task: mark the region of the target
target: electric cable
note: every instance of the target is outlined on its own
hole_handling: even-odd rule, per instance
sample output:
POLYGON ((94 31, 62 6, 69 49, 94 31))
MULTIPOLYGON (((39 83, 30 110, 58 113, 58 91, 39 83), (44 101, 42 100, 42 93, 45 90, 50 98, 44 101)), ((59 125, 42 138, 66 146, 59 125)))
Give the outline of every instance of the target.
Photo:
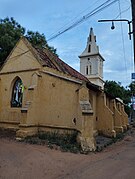
POLYGON ((128 8, 124 10, 115 17, 114 19, 118 19, 116 18, 120 17, 120 15, 128 11, 131 7, 130 5, 128 8))
MULTIPOLYGON (((99 2, 99 0, 98 0, 95 2, 87 8, 86 9, 82 11, 76 16, 71 20, 69 21, 71 22, 69 22, 64 25, 59 29, 56 31, 59 32, 60 31, 69 25, 75 21, 73 20, 75 20, 82 14, 90 8, 99 2)), ((49 38, 56 34, 54 31, 52 34, 51 33, 49 38)))
POLYGON ((108 0, 106 1, 100 5, 90 12, 75 22, 68 27, 63 30, 64 31, 59 31, 59 32, 52 36, 46 41, 48 41, 52 40, 64 33, 77 26, 85 21, 89 18, 102 11, 106 8, 112 5, 113 4, 119 0, 115 0, 111 1, 113 0, 108 0))
MULTIPOLYGON (((127 64, 126 59, 125 46, 124 35, 122 22, 120 22, 121 26, 121 32, 122 44, 123 52, 123 56, 125 64, 126 75, 125 76, 125 80, 126 82, 128 78, 127 75, 128 77, 127 72, 127 64)), ((122 15, 121 11, 121 7, 120 0, 118 0, 118 4, 120 15, 120 19, 122 19, 121 13, 122 15)))

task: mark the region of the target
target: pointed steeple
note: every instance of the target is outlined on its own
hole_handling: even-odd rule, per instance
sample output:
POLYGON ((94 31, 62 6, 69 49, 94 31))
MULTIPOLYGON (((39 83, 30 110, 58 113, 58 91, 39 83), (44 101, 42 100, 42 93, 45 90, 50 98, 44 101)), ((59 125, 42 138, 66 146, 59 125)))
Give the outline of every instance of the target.
POLYGON ((80 57, 92 55, 95 55, 99 53, 99 49, 96 43, 96 36, 94 35, 93 28, 90 28, 90 31, 89 36, 87 40, 87 44, 85 49, 81 55, 80 56, 80 57))
POLYGON ((102 89, 103 87, 104 82, 103 79, 103 62, 104 60, 102 56, 100 55, 98 45, 97 47, 96 40, 96 36, 94 35, 93 28, 90 28, 90 32, 88 38, 87 37, 87 42, 86 47, 82 54, 79 56, 80 60, 80 72, 84 75, 93 83, 97 85, 101 86, 102 89))

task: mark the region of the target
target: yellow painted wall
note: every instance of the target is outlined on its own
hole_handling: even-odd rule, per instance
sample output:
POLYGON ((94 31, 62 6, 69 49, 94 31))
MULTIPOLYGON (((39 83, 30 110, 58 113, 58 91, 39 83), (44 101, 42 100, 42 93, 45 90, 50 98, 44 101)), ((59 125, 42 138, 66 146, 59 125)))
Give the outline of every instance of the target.
POLYGON ((29 91, 35 94, 34 95, 32 102, 32 109, 28 111, 28 122, 32 124, 33 118, 33 112, 36 111, 36 116, 34 117, 34 121, 38 124, 44 124, 52 126, 75 127, 76 127, 73 122, 74 117, 76 120, 76 124, 79 129, 80 123, 77 112, 78 110, 78 95, 76 91, 80 85, 70 82, 61 79, 47 74, 42 73, 42 77, 39 78, 38 86, 32 91, 29 91))
POLYGON ((98 115, 97 122, 97 127, 98 131, 105 135, 113 137, 117 136, 116 135, 116 131, 114 129, 114 120, 113 115, 114 115, 110 108, 105 104, 107 104, 106 101, 106 95, 104 93, 100 93, 98 96, 97 101, 97 111, 98 115))
POLYGON ((128 117, 126 113, 125 115, 125 112, 123 106, 120 102, 116 101, 118 102, 116 104, 117 108, 121 114, 122 115, 121 120, 123 129, 126 130, 127 130, 128 126, 128 122, 126 121, 128 121, 128 117))
POLYGON ((89 91, 89 99, 92 106, 93 112, 93 124, 94 136, 98 135, 97 124, 97 92, 90 90, 89 91))
POLYGON ((40 131, 44 131, 48 129, 63 130, 75 130, 79 131, 80 135, 80 140, 83 150, 95 150, 95 141, 94 137, 98 131, 106 135, 116 137, 115 127, 121 124, 119 118, 122 112, 122 128, 125 124, 127 127, 127 120, 126 115, 121 105, 118 112, 114 104, 113 106, 110 101, 103 92, 96 92, 87 88, 85 83, 72 77, 68 75, 48 67, 43 67, 33 52, 32 52, 30 47, 25 44, 21 39, 8 58, 7 61, 0 72, 0 127, 10 128, 14 128, 19 129, 17 132, 17 136, 21 136, 24 137, 28 135, 32 135, 40 131), (24 90, 22 108, 14 108, 10 105, 12 93, 12 89, 14 84, 18 76, 22 81, 24 86, 24 90))
POLYGON ((82 84, 82 82, 66 74, 62 73, 50 68, 45 67, 43 68, 37 60, 27 45, 21 40, 13 51, 8 58, 7 61, 0 72, 0 90, 1 94, 0 103, 0 126, 7 128, 14 128, 19 129, 17 132, 17 136, 24 137, 28 135, 32 135, 36 133, 40 130, 46 130, 47 128, 68 130, 75 129, 80 131, 80 141, 84 150, 95 150, 95 144, 93 136, 93 119, 92 114, 84 113, 81 108, 81 102, 89 102, 89 91, 85 84, 82 84), (23 97, 22 108, 15 108, 11 106, 12 88, 18 76, 22 80, 24 87, 24 92, 23 97))
POLYGON ((116 133, 120 133, 124 131, 124 130, 122 126, 122 115, 118 109, 117 108, 116 104, 116 100, 114 99, 110 101, 110 105, 112 112, 113 110, 114 116, 114 128, 116 132, 116 133))
POLYGON ((1 108, 0 117, 0 121, 3 122, 3 125, 6 125, 6 122, 10 121, 10 125, 14 125, 17 124, 17 129, 18 127, 18 123, 20 123, 21 119, 21 112, 20 108, 11 108, 11 103, 10 105, 12 94, 12 89, 16 79, 17 79, 18 76, 22 81, 25 88, 23 98, 23 106, 24 106, 27 100, 28 94, 28 90, 29 86, 31 83, 31 79, 32 75, 37 69, 41 68, 41 66, 26 44, 25 44, 23 40, 20 40, 17 44, 14 49, 10 54, 2 68, 0 72, 0 79, 1 84, 0 87, 1 95, 0 100, 1 108))
POLYGON ((7 121, 20 122, 21 114, 20 108, 11 108, 11 103, 10 105, 12 94, 12 90, 15 80, 17 77, 21 78, 22 81, 25 88, 24 90, 23 99, 23 106, 24 106, 27 100, 28 92, 28 88, 30 84, 31 77, 33 72, 29 71, 31 72, 25 72, 6 74, 0 75, 1 81, 1 93, 0 102, 1 106, 0 121, 6 122, 7 121), (28 77, 29 75, 29 79, 28 77))
POLYGON ((17 45, 11 53, 7 59, 6 64, 7 65, 4 65, 0 73, 13 72, 19 71, 32 70, 37 68, 41 68, 41 66, 28 47, 27 47, 23 41, 24 40, 20 40, 17 45))
POLYGON ((129 125, 128 116, 125 111, 124 109, 124 105, 122 104, 121 103, 122 113, 123 117, 124 115, 124 120, 125 124, 127 127, 128 129, 129 125))
POLYGON ((80 138, 81 142, 82 149, 86 151, 89 150, 91 151, 96 149, 96 144, 94 136, 94 111, 92 103, 94 103, 94 101, 90 100, 90 95, 89 91, 85 86, 85 85, 80 89, 79 90, 79 98, 80 104, 83 104, 84 102, 83 110, 81 106, 81 110, 80 107, 78 111, 79 111, 80 117, 82 122, 81 133, 82 134, 80 138), (85 107, 85 111, 84 109, 85 107))

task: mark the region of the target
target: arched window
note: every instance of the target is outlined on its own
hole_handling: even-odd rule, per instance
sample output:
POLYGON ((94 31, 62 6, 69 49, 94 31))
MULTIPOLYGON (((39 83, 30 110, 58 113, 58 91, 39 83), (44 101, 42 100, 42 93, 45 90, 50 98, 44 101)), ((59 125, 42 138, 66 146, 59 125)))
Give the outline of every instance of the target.
POLYGON ((19 78, 18 77, 14 84, 12 92, 11 107, 22 107, 22 101, 24 89, 24 86, 21 79, 19 78))
POLYGON ((86 66, 86 74, 87 76, 89 72, 88 71, 88 66, 86 66))
POLYGON ((92 73, 92 65, 90 63, 89 69, 91 75, 92 73))
POLYGON ((88 48, 88 53, 92 52, 91 51, 91 45, 89 45, 88 48))

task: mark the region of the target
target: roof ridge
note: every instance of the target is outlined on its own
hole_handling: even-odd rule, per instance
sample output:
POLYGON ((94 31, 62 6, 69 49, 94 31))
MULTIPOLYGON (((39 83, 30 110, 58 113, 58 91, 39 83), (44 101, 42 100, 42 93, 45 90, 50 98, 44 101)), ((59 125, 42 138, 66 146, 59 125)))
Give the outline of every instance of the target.
POLYGON ((51 61, 52 61, 54 60, 56 65, 58 66, 60 71, 62 71, 62 72, 67 74, 75 78, 78 78, 79 80, 88 81, 86 82, 90 81, 83 75, 72 67, 65 62, 50 51, 49 49, 45 48, 43 50, 48 57, 49 58, 51 54, 52 59, 51 57, 51 61))

